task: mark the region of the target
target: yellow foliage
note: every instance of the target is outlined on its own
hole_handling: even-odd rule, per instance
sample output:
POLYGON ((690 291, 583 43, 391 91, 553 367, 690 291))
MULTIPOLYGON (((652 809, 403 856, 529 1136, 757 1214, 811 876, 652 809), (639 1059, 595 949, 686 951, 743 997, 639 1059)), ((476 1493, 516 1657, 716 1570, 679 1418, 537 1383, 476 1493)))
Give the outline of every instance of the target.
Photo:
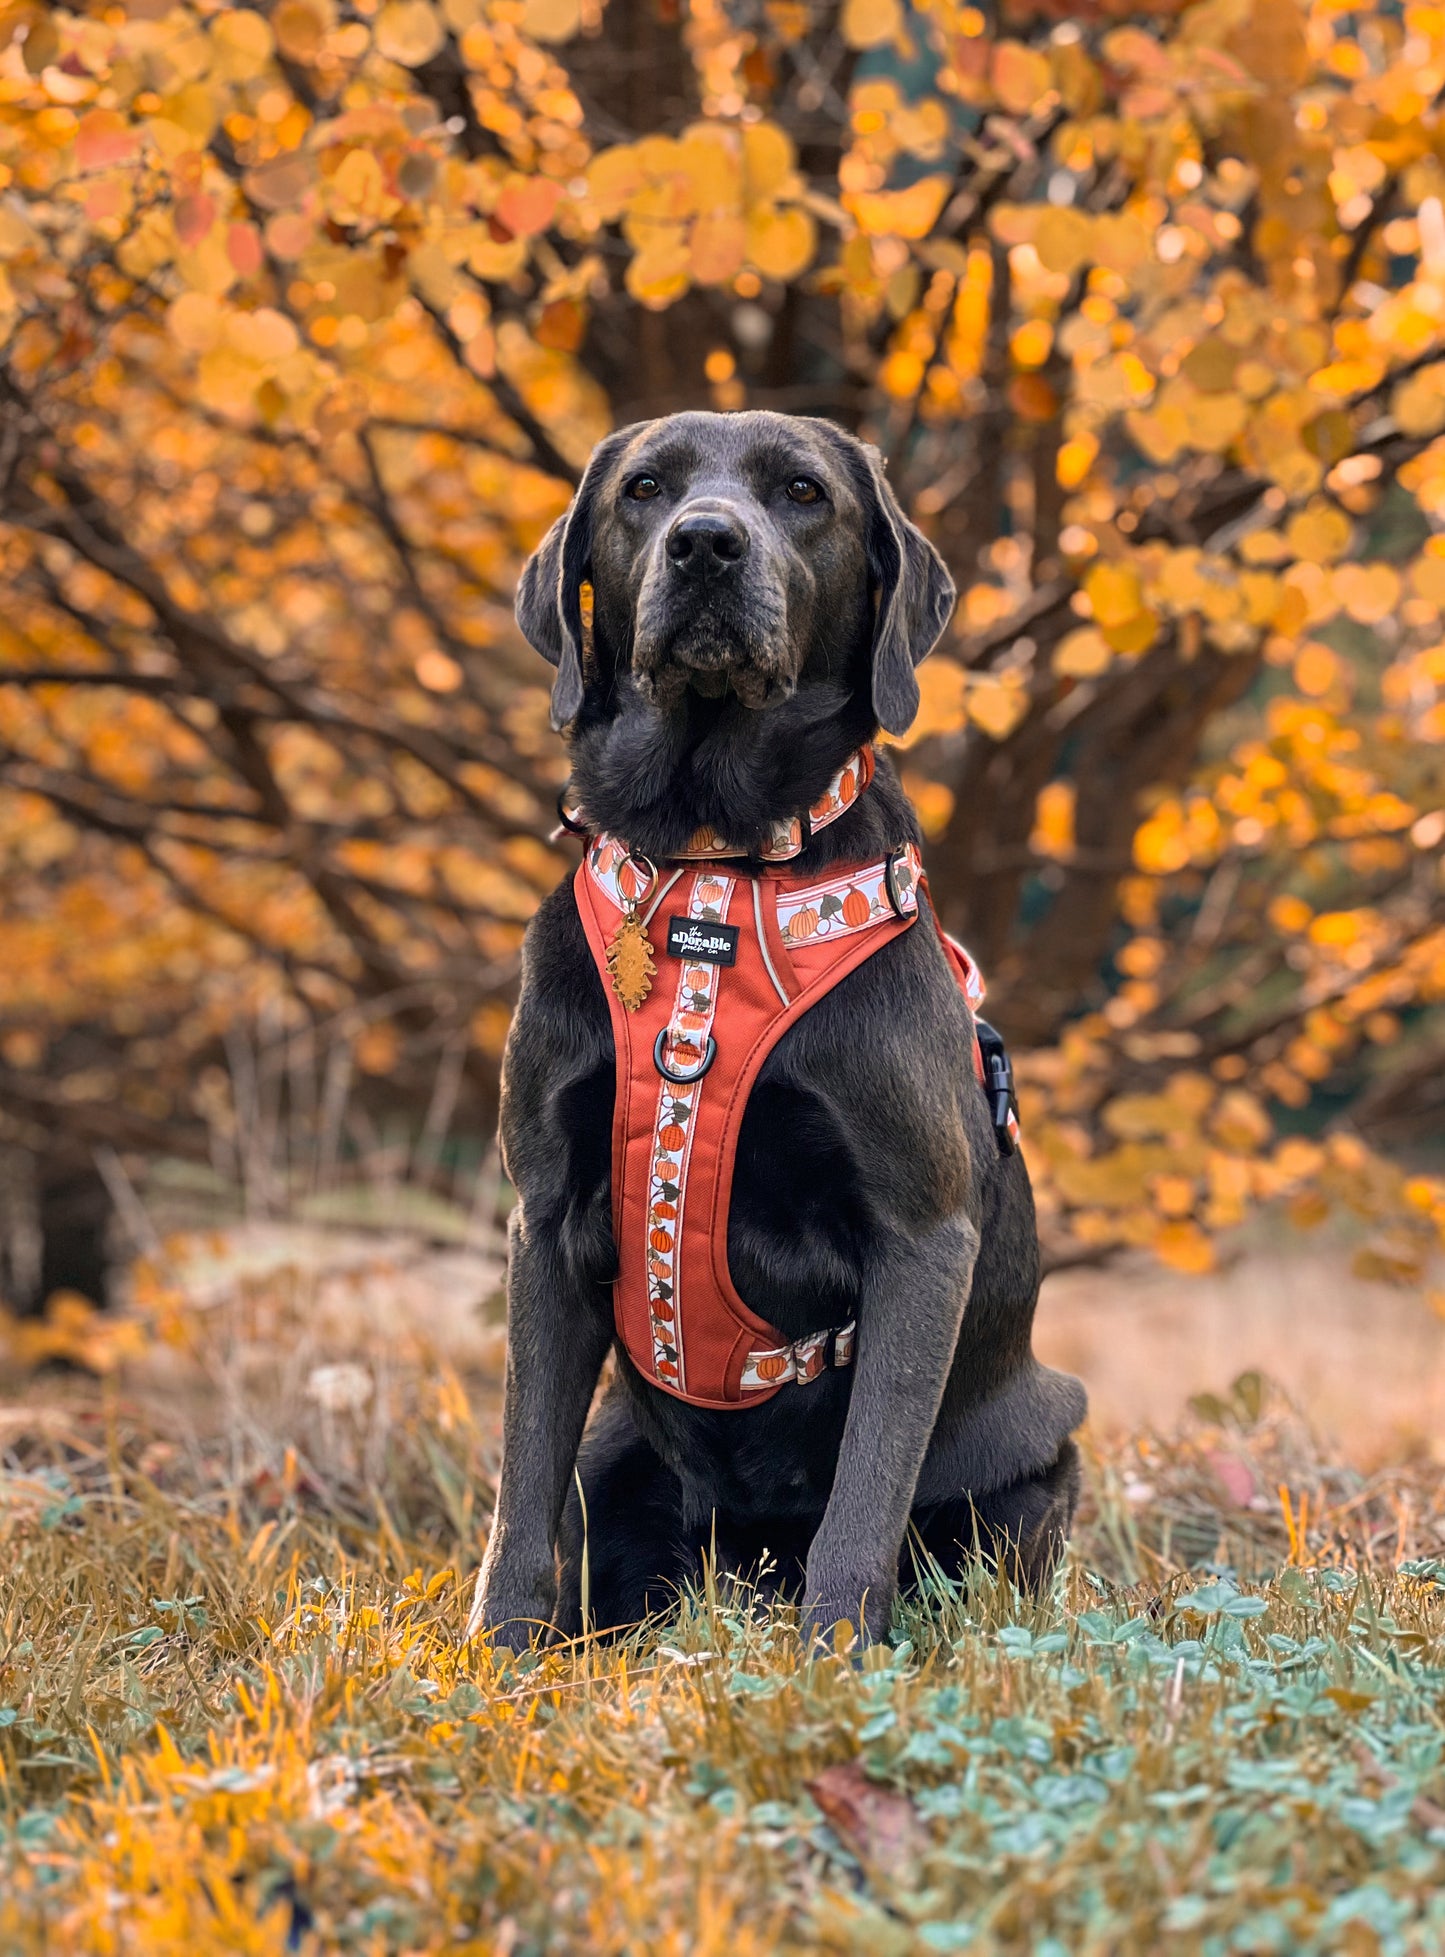
POLYGON ((868 49, 896 41, 902 29, 902 11, 898 0, 844 0, 840 20, 841 31, 845 41, 854 48, 868 49))
POLYGON ((938 217, 949 191, 949 179, 941 174, 921 178, 906 189, 892 192, 855 192, 843 201, 865 234, 921 240, 931 230, 938 217))
POLYGON ((1053 662, 1055 671, 1073 678, 1091 678, 1105 671, 1112 661, 1114 649, 1102 632, 1090 627, 1077 629, 1066 636, 1054 651, 1053 662))
POLYGON ((1017 42, 1001 41, 994 50, 991 74, 993 90, 1001 106, 1015 115, 1027 115, 1049 90, 1052 80, 1049 64, 1045 56, 1017 42))
POLYGON ((992 739, 1002 742, 1019 725, 1028 709, 1027 695, 1022 685, 1010 675, 1001 680, 980 679, 970 685, 967 696, 967 709, 970 720, 977 725, 992 739))
POLYGON ((1160 1261, 1173 1268, 1192 1275, 1201 1275, 1213 1269, 1216 1260, 1214 1246, 1209 1237, 1193 1222, 1181 1220, 1163 1222, 1154 1232, 1151 1239, 1151 1247, 1160 1261))
POLYGON ((1066 859, 1073 851, 1076 792, 1074 784, 1058 780, 1045 786, 1040 792, 1036 802, 1034 830, 1030 840, 1031 847, 1039 854, 1066 859))
POLYGON ((377 16, 373 32, 378 51, 389 59, 417 68, 438 53, 445 41, 446 29, 431 0, 389 0, 377 16))
POLYGON ((1125 625, 1138 617, 1143 608, 1142 592, 1138 575, 1130 565, 1117 563, 1100 563, 1086 572, 1083 588, 1090 601, 1093 616, 1099 625, 1105 629, 1125 625))
MULTIPOLYGON (((1438 1233, 1438 1216, 1337 1155, 1269 1157, 1271 1110, 1408 1051, 1445 999, 1445 936, 1437 927, 1445 689, 1445 222, 1434 119, 1445 32, 1428 7, 1403 20, 1271 0, 1072 19, 850 0, 830 16, 776 0, 743 23, 709 1, 648 22, 646 47, 673 33, 698 118, 658 129, 603 59, 633 23, 592 0, 274 0, 56 9, 20 0, 2 20, 0 355, 25 438, 15 447, 0 658, 0 1054, 22 1071, 54 1063, 57 1029, 87 1025, 114 1055, 165 1054, 164 1087, 126 1057, 81 1079, 85 1106, 152 1106, 154 1123, 191 1118, 194 1060, 259 1013, 325 1025, 381 995, 423 993, 495 1058, 522 926, 562 861, 544 841, 563 770, 543 679, 507 616, 518 572, 613 419, 677 405, 790 405, 848 421, 886 451, 898 496, 950 556, 969 666, 942 653, 922 667, 910 782, 960 917, 987 887, 1020 909, 997 939, 1049 973, 1036 1131, 1086 1138, 1038 1176, 1050 1226, 1202 1269, 1197 1237, 1281 1190, 1306 1210, 1354 1199, 1438 1233)), ((358 1066, 397 1072, 419 1020, 401 1011, 364 1034, 358 1066)))
POLYGON ((766 277, 786 282, 798 276, 812 260, 816 247, 816 229, 813 219, 807 212, 794 207, 782 209, 763 207, 752 212, 747 219, 745 250, 749 262, 766 277))

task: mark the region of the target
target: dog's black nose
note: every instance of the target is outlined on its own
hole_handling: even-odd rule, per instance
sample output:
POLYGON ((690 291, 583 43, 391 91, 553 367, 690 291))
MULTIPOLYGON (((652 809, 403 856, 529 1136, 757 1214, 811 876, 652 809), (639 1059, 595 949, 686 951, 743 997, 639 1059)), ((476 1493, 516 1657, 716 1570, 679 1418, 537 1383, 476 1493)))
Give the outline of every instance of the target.
POLYGON ((694 510, 680 515, 667 534, 666 549, 669 560, 680 574, 687 577, 705 577, 728 570, 746 556, 749 548, 749 533, 737 517, 724 511, 694 510))

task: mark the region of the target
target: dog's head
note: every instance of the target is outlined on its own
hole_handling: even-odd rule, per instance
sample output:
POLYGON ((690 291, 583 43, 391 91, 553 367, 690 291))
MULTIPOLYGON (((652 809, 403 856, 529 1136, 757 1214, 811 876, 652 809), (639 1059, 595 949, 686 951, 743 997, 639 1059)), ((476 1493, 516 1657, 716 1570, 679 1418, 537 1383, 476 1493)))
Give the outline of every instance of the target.
POLYGON ((554 726, 571 726, 595 688, 600 706, 626 672, 654 707, 667 714, 693 700, 733 697, 747 709, 764 712, 814 678, 868 692, 873 719, 894 734, 907 730, 920 700, 913 669, 936 643, 952 611, 955 587, 938 553, 903 514, 885 477, 879 452, 824 421, 757 412, 723 416, 699 411, 618 430, 597 446, 573 501, 528 562, 518 590, 517 617, 529 642, 558 668, 551 702, 554 726), (594 590, 592 661, 583 677, 581 592, 585 582, 594 590))

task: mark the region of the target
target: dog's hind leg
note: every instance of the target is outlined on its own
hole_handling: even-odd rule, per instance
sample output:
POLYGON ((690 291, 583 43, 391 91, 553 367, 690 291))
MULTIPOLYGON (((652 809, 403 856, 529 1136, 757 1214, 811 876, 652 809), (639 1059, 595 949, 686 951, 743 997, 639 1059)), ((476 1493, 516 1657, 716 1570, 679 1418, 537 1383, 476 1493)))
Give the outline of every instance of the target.
POLYGON ((586 1628, 606 1631, 622 1629, 674 1605, 678 1585, 701 1568, 698 1546, 683 1530, 681 1485, 638 1430, 624 1395, 616 1389, 607 1396, 587 1430, 578 1454, 577 1471, 565 1505, 559 1536, 561 1574, 557 1627, 561 1636, 578 1636, 586 1628))
MULTIPOLYGON (((1025 1477, 1001 1489, 918 1507, 910 1520, 923 1548, 952 1579, 979 1557, 992 1566, 1002 1563, 1008 1575, 1021 1587, 1037 1595, 1049 1585, 1067 1540, 1078 1498, 1081 1475, 1077 1446, 1068 1438, 1055 1461, 1033 1476, 1025 1477)), ((900 1556, 900 1582, 906 1585, 914 1574, 909 1542, 900 1556)))

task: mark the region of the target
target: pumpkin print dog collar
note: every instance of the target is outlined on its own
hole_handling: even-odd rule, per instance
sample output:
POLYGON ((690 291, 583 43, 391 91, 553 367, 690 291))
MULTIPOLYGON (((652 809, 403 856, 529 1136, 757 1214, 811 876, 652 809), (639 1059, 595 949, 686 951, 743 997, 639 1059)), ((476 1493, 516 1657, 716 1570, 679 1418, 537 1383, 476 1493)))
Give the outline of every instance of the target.
MULTIPOLYGON (((801 853, 813 833, 839 819, 872 782, 875 766, 872 746, 866 744, 841 766, 818 798, 804 814, 775 821, 768 836, 755 852, 750 852, 708 827, 699 828, 671 861, 716 861, 754 856, 767 864, 789 861, 801 853)), ((565 788, 557 801, 562 829, 580 837, 595 834, 580 804, 569 802, 565 788)))

